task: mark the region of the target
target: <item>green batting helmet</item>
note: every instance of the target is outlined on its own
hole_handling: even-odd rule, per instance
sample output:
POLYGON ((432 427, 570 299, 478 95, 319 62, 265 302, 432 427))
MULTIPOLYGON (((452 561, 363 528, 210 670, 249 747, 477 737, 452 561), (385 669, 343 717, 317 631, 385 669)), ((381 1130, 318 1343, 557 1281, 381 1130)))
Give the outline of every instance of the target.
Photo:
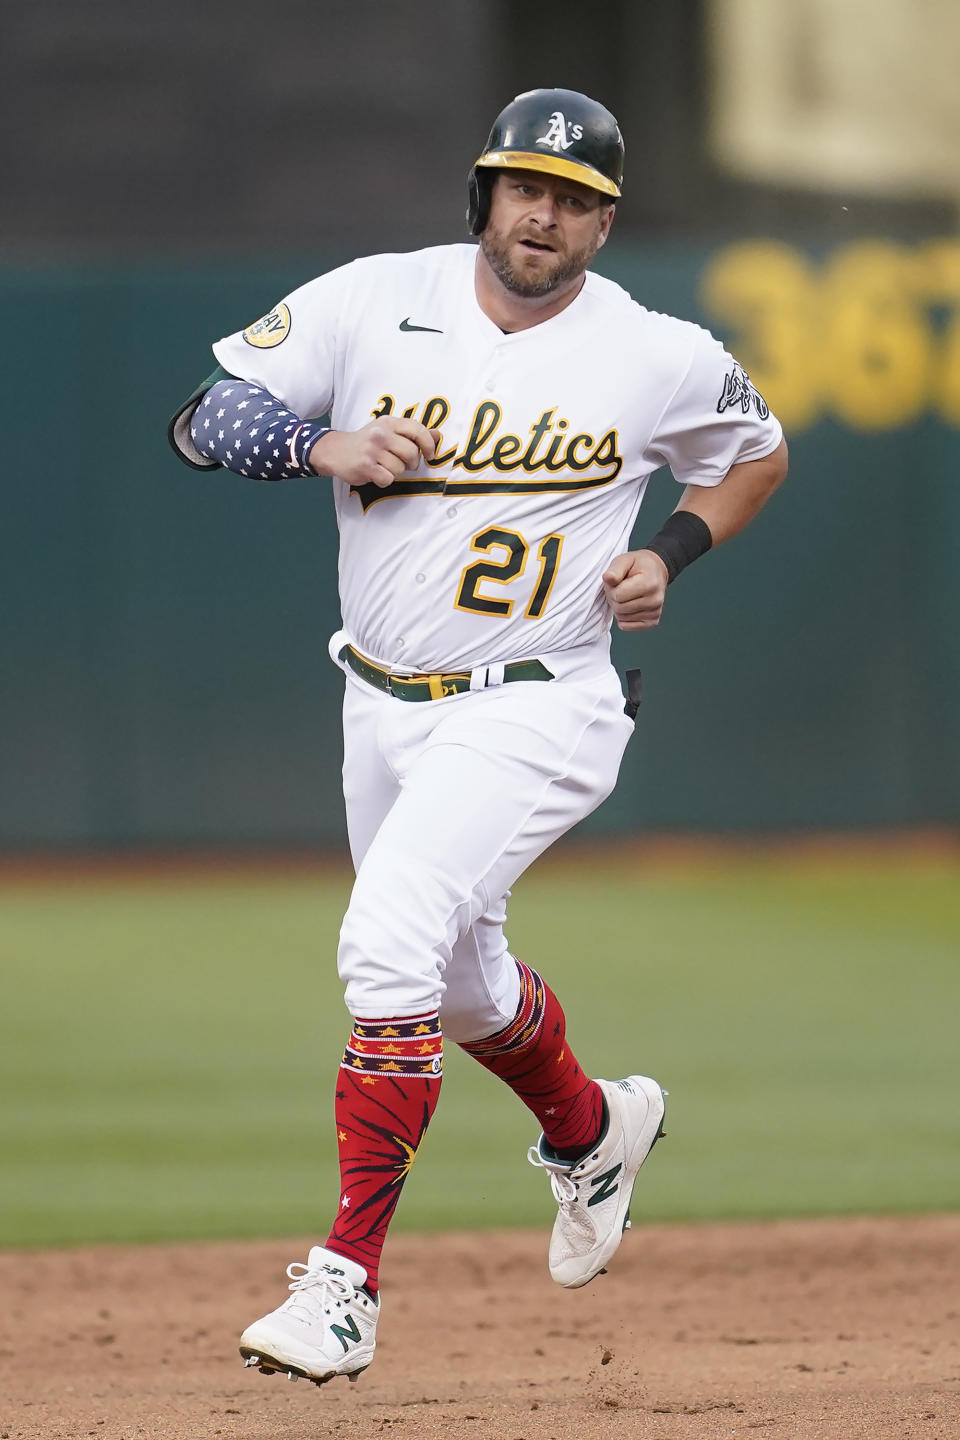
POLYGON ((624 147, 617 120, 602 104, 578 92, 564 89, 537 89, 520 94, 498 115, 482 152, 469 173, 467 221, 471 234, 480 234, 487 223, 493 175, 485 172, 499 169, 519 168, 563 176, 599 191, 612 202, 621 195, 624 147))

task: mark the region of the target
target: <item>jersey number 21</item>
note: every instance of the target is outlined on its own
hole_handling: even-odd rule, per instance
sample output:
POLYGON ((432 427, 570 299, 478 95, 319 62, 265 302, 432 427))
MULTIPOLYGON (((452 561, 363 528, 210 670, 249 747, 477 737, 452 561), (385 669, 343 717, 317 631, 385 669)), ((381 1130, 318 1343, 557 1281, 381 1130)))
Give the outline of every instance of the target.
MULTIPOLYGON (((503 585, 523 575, 530 551, 530 545, 519 532, 499 527, 489 527, 475 536, 471 543, 471 550, 488 555, 498 550, 506 552, 504 558, 483 560, 468 565, 461 574, 455 608, 472 613, 501 617, 510 617, 515 601, 479 593, 481 582, 503 585)), ((542 541, 538 548, 539 571, 536 583, 524 613, 525 618, 538 618, 543 614, 554 582, 563 544, 563 536, 554 533, 542 541)))

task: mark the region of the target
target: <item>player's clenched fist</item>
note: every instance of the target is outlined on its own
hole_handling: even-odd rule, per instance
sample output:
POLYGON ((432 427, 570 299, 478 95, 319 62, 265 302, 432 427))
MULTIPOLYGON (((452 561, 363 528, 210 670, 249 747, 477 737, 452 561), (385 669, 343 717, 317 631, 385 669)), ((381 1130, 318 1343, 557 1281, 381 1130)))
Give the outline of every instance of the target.
POLYGON ((415 420, 403 417, 383 416, 354 431, 330 431, 319 439, 311 449, 309 460, 312 468, 319 474, 335 475, 347 484, 358 486, 372 483, 381 488, 387 487, 400 475, 413 473, 420 465, 421 455, 428 460, 433 458, 440 435, 439 430, 430 430, 415 420))
POLYGON ((621 630, 630 631, 652 628, 658 624, 661 616, 668 582, 668 573, 665 563, 654 553, 647 550, 624 553, 613 560, 602 576, 606 597, 621 630))

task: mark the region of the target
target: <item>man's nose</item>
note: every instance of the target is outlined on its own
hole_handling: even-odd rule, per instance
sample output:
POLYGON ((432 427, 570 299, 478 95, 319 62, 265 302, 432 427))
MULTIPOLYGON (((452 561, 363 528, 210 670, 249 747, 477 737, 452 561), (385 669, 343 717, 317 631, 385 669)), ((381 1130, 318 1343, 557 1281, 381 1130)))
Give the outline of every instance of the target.
POLYGON ((542 228, 551 228, 557 224, 557 208, 555 198, 551 195, 545 194, 538 197, 533 206, 531 216, 542 228))

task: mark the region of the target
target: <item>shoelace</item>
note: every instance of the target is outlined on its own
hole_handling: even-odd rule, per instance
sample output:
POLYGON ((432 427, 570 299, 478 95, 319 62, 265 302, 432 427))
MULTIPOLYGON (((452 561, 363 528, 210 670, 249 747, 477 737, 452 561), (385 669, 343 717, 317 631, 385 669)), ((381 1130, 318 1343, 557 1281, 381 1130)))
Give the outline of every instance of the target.
POLYGON ((528 1151, 527 1160, 535 1167, 544 1169, 549 1175, 552 1192, 557 1203, 564 1207, 576 1202, 578 1195, 577 1185, 570 1178, 570 1166, 561 1162, 551 1162, 543 1157, 536 1146, 531 1146, 528 1151))
POLYGON ((333 1309, 352 1302, 357 1294, 354 1288, 344 1277, 335 1275, 329 1271, 312 1269, 301 1262, 292 1262, 287 1266, 286 1273, 291 1280, 289 1288, 293 1295, 287 1306, 292 1311, 303 1310, 311 1320, 319 1320, 333 1309))

